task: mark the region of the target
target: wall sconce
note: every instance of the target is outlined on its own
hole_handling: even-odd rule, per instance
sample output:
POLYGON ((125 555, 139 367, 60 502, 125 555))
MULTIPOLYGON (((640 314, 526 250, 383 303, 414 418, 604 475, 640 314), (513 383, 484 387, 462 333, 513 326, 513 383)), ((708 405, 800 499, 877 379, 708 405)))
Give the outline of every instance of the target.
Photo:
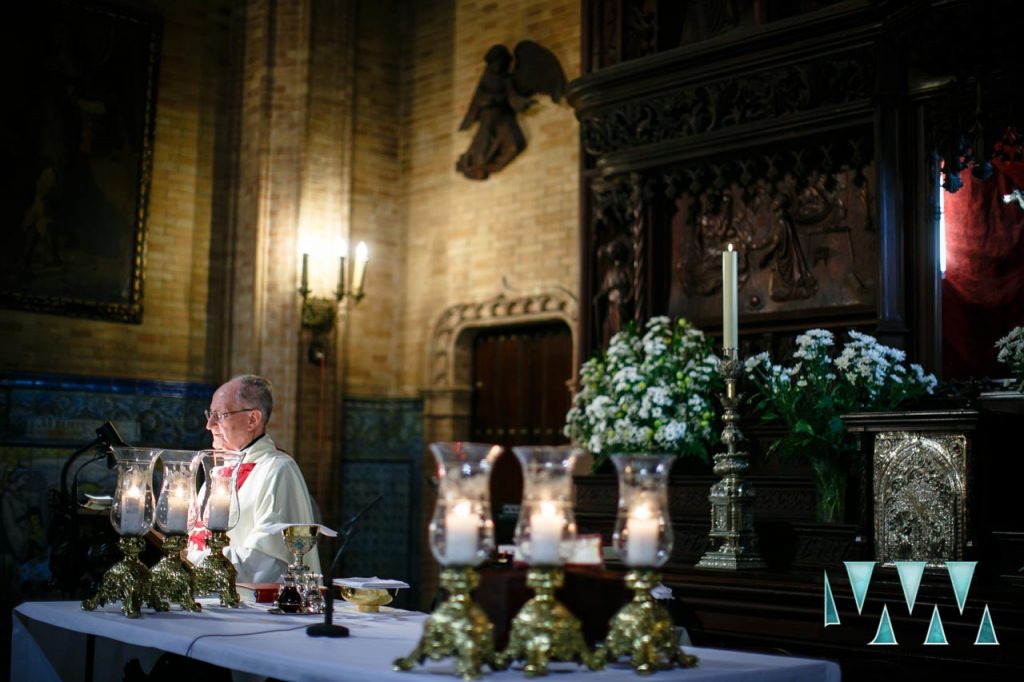
POLYGON ((343 242, 341 250, 338 283, 333 297, 314 297, 309 286, 309 253, 303 253, 302 261, 301 282, 298 292, 302 297, 301 326, 313 331, 314 337, 309 352, 309 360, 314 364, 320 364, 324 358, 325 338, 334 327, 337 317, 337 306, 350 297, 356 304, 365 296, 363 290, 368 259, 368 249, 365 242, 358 242, 355 258, 348 289, 346 286, 346 276, 347 244, 343 242))

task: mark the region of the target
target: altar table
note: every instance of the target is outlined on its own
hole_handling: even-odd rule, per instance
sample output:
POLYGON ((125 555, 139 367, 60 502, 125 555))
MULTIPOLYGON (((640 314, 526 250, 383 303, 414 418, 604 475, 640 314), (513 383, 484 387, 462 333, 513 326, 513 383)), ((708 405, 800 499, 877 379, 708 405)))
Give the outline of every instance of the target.
MULTIPOLYGON (((269 614, 264 606, 244 603, 237 609, 224 608, 205 601, 203 612, 195 614, 174 610, 160 614, 145 610, 139 619, 124 618, 117 603, 90 612, 82 611, 79 602, 27 602, 15 607, 13 618, 11 680, 87 680, 87 655, 92 668, 92 680, 120 679, 125 661, 138 657, 145 670, 164 652, 185 655, 241 673, 286 680, 305 681, 414 682, 456 680, 452 661, 431 662, 413 672, 393 672, 392 659, 408 654, 419 640, 426 614, 383 608, 379 614, 359 614, 350 604, 338 604, 334 621, 350 628, 350 638, 331 639, 307 637, 304 626, 321 620, 314 616, 269 614)), ((551 663, 549 679, 565 679, 567 673, 580 682, 694 681, 839 682, 840 670, 834 662, 686 646, 686 651, 700 657, 699 667, 660 672, 649 678, 639 678, 625 662, 595 673, 569 663, 551 663)), ((522 670, 485 672, 485 681, 525 680, 522 670)))

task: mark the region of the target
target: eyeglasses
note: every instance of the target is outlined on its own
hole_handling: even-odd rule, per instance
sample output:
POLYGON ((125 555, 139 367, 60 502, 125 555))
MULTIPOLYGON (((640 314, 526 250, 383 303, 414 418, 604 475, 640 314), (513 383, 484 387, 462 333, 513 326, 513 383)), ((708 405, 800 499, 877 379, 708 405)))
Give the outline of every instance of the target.
POLYGON ((204 410, 204 414, 207 420, 216 423, 220 422, 227 417, 234 414, 251 411, 259 408, 242 408, 244 409, 223 412, 217 411, 212 411, 208 409, 204 410))

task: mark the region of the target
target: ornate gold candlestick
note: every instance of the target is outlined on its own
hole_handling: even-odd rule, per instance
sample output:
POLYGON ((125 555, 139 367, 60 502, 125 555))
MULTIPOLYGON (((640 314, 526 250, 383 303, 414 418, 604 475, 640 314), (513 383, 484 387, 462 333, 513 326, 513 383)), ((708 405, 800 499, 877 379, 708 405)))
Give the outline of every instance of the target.
POLYGON ((764 564, 757 549, 757 538, 753 528, 753 502, 755 495, 753 488, 742 477, 749 467, 747 452, 737 450, 737 444, 743 436, 737 426, 739 419, 738 409, 745 397, 737 392, 737 384, 743 369, 736 348, 724 348, 719 367, 726 384, 726 391, 720 398, 724 408, 723 420, 725 424, 721 439, 728 450, 714 454, 714 472, 723 478, 712 486, 709 498, 711 505, 711 529, 708 538, 719 547, 707 551, 698 563, 697 567, 735 570, 740 569, 763 568, 764 564))
POLYGON ((513 620, 507 648, 496 656, 496 664, 504 668, 519 660, 525 661, 524 672, 528 678, 547 674, 548 661, 572 661, 585 664, 590 670, 600 670, 604 665, 603 659, 588 648, 582 634, 580 621, 563 605, 555 599, 554 594, 564 583, 564 574, 562 568, 546 567, 533 567, 528 570, 527 584, 536 594, 520 610, 513 620))
POLYGON ((152 568, 151 575, 154 595, 165 607, 169 608, 168 602, 178 603, 185 611, 197 612, 201 610, 201 605, 194 600, 197 593, 196 577, 191 565, 180 556, 187 543, 185 535, 165 535, 162 546, 165 556, 152 568))
POLYGON ((492 444, 461 442, 436 442, 429 445, 438 466, 439 487, 434 513, 429 528, 430 547, 435 558, 443 567, 440 580, 450 597, 427 619, 422 637, 412 653, 393 662, 395 671, 409 671, 428 657, 436 661, 454 655, 457 674, 467 680, 479 678, 485 662, 495 668, 493 627, 483 610, 472 601, 470 594, 480 580, 473 567, 480 565, 494 549, 494 529, 490 512, 489 481, 494 462, 501 453, 501 447, 492 444))
POLYGON ((494 666, 494 628, 481 608, 473 602, 470 593, 479 583, 478 573, 472 567, 447 567, 442 570, 440 580, 449 595, 448 599, 432 613, 425 624, 423 634, 415 649, 406 657, 396 659, 393 664, 395 671, 409 671, 429 657, 434 661, 454 655, 457 674, 467 680, 480 678, 484 663, 494 666))
POLYGON ((104 574, 99 592, 81 603, 82 608, 90 611, 109 602, 120 600, 122 612, 129 617, 139 617, 143 601, 156 611, 168 610, 168 605, 160 600, 153 590, 150 570, 136 558, 145 546, 143 536, 152 529, 155 503, 152 489, 153 467, 160 450, 148 448, 113 447, 117 468, 117 482, 110 514, 111 524, 121 537, 118 545, 125 557, 104 574))
POLYGON ((649 674, 657 670, 675 667, 692 667, 698 665, 698 659, 692 655, 685 654, 679 645, 673 622, 667 610, 656 603, 650 591, 660 583, 660 575, 654 569, 638 569, 628 572, 624 579, 626 585, 635 592, 633 601, 622 608, 609 623, 609 632, 601 652, 610 662, 628 654, 632 667, 640 674, 649 674))
POLYGON ((91 611, 108 603, 120 600, 122 604, 121 609, 124 615, 130 618, 141 616, 141 607, 144 602, 157 611, 166 611, 169 607, 160 601, 153 589, 150 570, 137 558, 146 543, 140 536, 121 536, 118 545, 124 556, 122 560, 107 570, 103 577, 100 590, 96 595, 83 601, 80 607, 84 610, 91 611))
POLYGON ((237 608, 240 604, 240 597, 236 589, 237 570, 228 558, 222 554, 222 549, 230 544, 226 531, 212 531, 211 537, 206 541, 212 552, 202 560, 195 570, 196 594, 209 594, 215 592, 219 593, 219 601, 222 606, 237 608))

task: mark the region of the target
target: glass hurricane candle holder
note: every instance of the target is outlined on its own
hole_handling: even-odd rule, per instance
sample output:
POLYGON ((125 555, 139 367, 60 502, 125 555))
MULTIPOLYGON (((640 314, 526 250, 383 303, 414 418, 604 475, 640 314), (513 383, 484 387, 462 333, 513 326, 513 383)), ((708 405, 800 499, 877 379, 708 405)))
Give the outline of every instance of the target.
POLYGON ((624 564, 631 569, 623 580, 634 593, 633 601, 625 606, 612 618, 602 652, 606 659, 612 661, 628 655, 636 673, 647 674, 659 669, 694 666, 698 659, 684 653, 679 645, 674 624, 668 611, 654 600, 650 591, 660 583, 660 574, 655 570, 669 560, 673 544, 672 526, 669 514, 667 489, 670 471, 675 455, 620 455, 612 457, 618 472, 619 496, 613 542, 624 564))
POLYGON ((158 455, 163 467, 163 480, 160 493, 156 503, 155 526, 163 534, 162 549, 165 555, 152 570, 152 580, 157 596, 164 601, 177 603, 186 611, 200 611, 202 606, 195 601, 197 591, 195 574, 191 565, 180 556, 186 544, 189 519, 192 512, 195 495, 194 465, 198 452, 190 450, 164 450, 158 455))
POLYGON ((519 551, 530 565, 527 576, 527 585, 536 593, 519 611, 512 622, 507 649, 497 655, 498 666, 506 667, 517 661, 525 661, 524 671, 527 676, 545 675, 549 661, 575 661, 595 670, 603 667, 603 661, 588 648, 582 635, 580 621, 563 605, 555 599, 554 593, 564 582, 562 566, 572 555, 576 534, 573 506, 572 468, 579 451, 567 446, 513 447, 524 473, 524 493, 515 535, 519 551))
POLYGON ((211 551, 196 567, 196 589, 199 594, 217 593, 222 606, 239 607, 240 599, 236 587, 237 570, 228 558, 223 555, 223 550, 229 543, 227 532, 235 526, 238 520, 237 476, 243 455, 236 451, 213 449, 199 452, 196 457, 196 464, 193 468, 197 477, 202 474, 202 485, 199 490, 197 522, 210 533, 207 543, 211 551))
POLYGON ((462 442, 436 442, 429 446, 437 462, 439 485, 435 511, 429 527, 430 547, 435 558, 443 567, 439 580, 449 596, 427 619, 422 636, 414 650, 408 656, 394 660, 394 670, 407 671, 423 663, 426 658, 437 660, 452 656, 456 657, 456 672, 465 679, 477 679, 485 662, 495 668, 493 625, 479 606, 472 601, 471 592, 480 581, 475 567, 480 565, 494 549, 494 531, 490 508, 489 481, 492 468, 502 449, 497 445, 462 442))
POLYGON ((547 446, 523 447, 512 448, 522 467, 524 478, 524 492, 515 533, 515 542, 526 562, 532 566, 561 566, 569 559, 573 552, 576 533, 572 496, 572 471, 574 460, 580 451, 567 447, 547 446))
POLYGON ((152 487, 154 461, 160 453, 159 449, 135 447, 113 447, 117 470, 117 483, 110 515, 111 523, 120 536, 119 547, 125 557, 105 573, 98 593, 82 602, 82 609, 91 610, 114 601, 121 601, 123 613, 130 618, 140 616, 143 602, 158 611, 169 608, 153 592, 150 570, 137 558, 144 547, 144 535, 152 529, 155 503, 152 487))

